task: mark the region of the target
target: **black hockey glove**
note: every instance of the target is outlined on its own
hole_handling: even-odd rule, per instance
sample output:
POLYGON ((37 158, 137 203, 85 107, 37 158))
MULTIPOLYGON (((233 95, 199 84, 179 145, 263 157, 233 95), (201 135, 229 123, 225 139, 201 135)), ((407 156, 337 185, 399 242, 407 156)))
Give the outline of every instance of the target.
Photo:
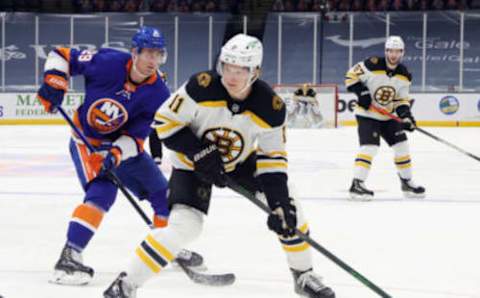
POLYGON ((363 108, 363 109, 368 110, 371 104, 372 100, 370 93, 368 90, 365 90, 361 92, 358 97, 358 105, 363 108))
POLYGON ((294 235, 297 221, 296 207, 292 198, 289 197, 287 183, 287 175, 279 173, 266 173, 258 176, 259 181, 267 199, 268 205, 272 211, 269 215, 267 222, 269 229, 284 237, 290 237, 294 235))
POLYGON ((271 206, 272 211, 269 216, 267 222, 269 229, 280 235, 285 238, 295 236, 295 229, 297 221, 296 207, 292 198, 287 198, 287 200, 277 201, 276 204, 278 206, 271 206))
POLYGON ((402 129, 406 130, 411 132, 415 130, 416 126, 416 122, 412 114, 411 115, 410 107, 406 105, 402 105, 398 107, 397 106, 396 112, 398 116, 402 119, 402 124, 401 122, 402 129))
POLYGON ((363 83, 359 82, 356 83, 348 87, 347 90, 356 94, 358 99, 357 102, 358 106, 362 107, 363 109, 368 110, 372 102, 372 99, 370 93, 368 89, 363 83))
POLYGON ((209 143, 202 146, 200 150, 194 154, 192 159, 194 163, 195 172, 200 179, 206 183, 213 184, 219 187, 226 187, 226 177, 225 177, 223 161, 216 145, 209 143))

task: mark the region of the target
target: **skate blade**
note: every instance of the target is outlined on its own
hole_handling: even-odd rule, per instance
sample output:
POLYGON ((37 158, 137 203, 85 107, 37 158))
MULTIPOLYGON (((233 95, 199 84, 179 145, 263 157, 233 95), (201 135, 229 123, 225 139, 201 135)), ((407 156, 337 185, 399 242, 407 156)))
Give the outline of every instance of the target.
POLYGON ((358 194, 350 193, 350 197, 349 200, 354 201, 362 201, 366 202, 368 201, 372 201, 373 197, 372 195, 364 194, 362 195, 358 194))
POLYGON ((80 286, 87 285, 92 279, 92 278, 89 274, 82 272, 78 272, 71 274, 69 274, 63 271, 55 271, 52 277, 49 281, 49 283, 63 285, 80 286))
POLYGON ((418 194, 416 193, 406 191, 406 193, 404 190, 403 194, 405 198, 412 199, 424 199, 426 195, 425 194, 425 193, 418 194))

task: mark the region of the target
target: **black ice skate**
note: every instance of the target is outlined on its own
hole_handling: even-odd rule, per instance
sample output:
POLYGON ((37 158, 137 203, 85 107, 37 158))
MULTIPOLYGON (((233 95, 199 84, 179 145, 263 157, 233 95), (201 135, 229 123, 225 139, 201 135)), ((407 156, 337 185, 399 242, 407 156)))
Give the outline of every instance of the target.
POLYGON ((320 277, 314 273, 311 269, 303 272, 291 269, 294 279, 295 292, 301 296, 311 298, 335 298, 335 294, 333 290, 323 284, 320 277))
POLYGON ((121 272, 117 278, 103 294, 104 298, 135 298, 136 296, 136 287, 133 285, 127 282, 126 279, 127 274, 125 272, 121 272))
POLYGON ((60 258, 57 262, 54 268, 55 270, 54 275, 50 282, 65 285, 83 285, 88 284, 93 277, 94 273, 93 268, 83 265, 82 257, 80 253, 76 251, 70 246, 66 245, 63 249, 60 258))
POLYGON ((174 266, 176 262, 180 262, 185 266, 189 267, 193 267, 197 269, 201 269, 201 267, 203 267, 204 262, 203 257, 199 254, 193 251, 182 249, 174 260, 173 262, 174 266))
POLYGON ((400 177, 401 183, 401 189, 403 193, 406 198, 425 198, 425 188, 421 186, 416 185, 411 179, 404 179, 400 177))
POLYGON ((374 192, 366 188, 364 182, 358 179, 353 179, 352 184, 349 191, 351 199, 355 200, 368 201, 372 200, 373 196, 374 196, 374 192))

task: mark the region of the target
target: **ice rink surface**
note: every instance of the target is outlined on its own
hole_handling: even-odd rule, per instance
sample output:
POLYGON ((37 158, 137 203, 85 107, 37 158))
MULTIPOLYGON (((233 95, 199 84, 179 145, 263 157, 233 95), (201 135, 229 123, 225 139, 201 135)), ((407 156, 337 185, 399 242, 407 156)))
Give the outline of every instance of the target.
MULTIPOLYGON (((393 163, 393 154, 384 143, 376 158, 367 185, 377 193, 373 202, 350 202, 347 191, 351 181, 353 160, 357 149, 356 129, 349 128, 310 130, 290 130, 288 134, 289 171, 310 224, 312 237, 347 263, 396 298, 480 298, 480 163, 445 146, 419 133, 410 134, 415 181, 427 188, 427 198, 423 200, 403 199, 393 163)), ((68 126, 0 126, 0 294, 7 298, 81 298, 102 297, 102 292, 122 269, 126 267, 135 247, 148 231, 139 217, 121 195, 83 255, 85 263, 94 267, 97 272, 92 283, 84 287, 57 286, 47 283, 64 242, 67 224, 73 209, 82 199, 82 192, 68 154, 68 126)), ((207 265, 212 272, 234 272, 238 279, 232 287, 218 288, 195 285, 179 271, 167 268, 138 291, 138 298, 206 297, 211 298, 279 298, 296 297, 283 253, 274 235, 266 229, 264 214, 248 201, 228 190, 215 190, 210 212, 201 238, 190 247, 204 254, 207 265)), ((366 298, 378 296, 319 253, 314 252, 315 268, 335 290, 338 298, 366 298)), ((480 155, 480 128, 426 128, 431 132, 473 153, 480 155)), ((161 167, 168 173, 168 161, 161 167)))

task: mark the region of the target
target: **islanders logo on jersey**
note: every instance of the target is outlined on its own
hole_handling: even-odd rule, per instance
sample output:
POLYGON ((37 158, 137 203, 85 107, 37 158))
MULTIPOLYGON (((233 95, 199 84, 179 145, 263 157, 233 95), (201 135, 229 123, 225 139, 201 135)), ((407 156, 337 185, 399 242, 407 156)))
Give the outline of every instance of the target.
POLYGON ((102 134, 108 134, 113 132, 119 129, 123 124, 127 122, 128 118, 128 113, 126 109, 122 104, 115 100, 110 98, 101 98, 91 104, 88 110, 87 115, 87 120, 88 124, 98 132, 102 134))

